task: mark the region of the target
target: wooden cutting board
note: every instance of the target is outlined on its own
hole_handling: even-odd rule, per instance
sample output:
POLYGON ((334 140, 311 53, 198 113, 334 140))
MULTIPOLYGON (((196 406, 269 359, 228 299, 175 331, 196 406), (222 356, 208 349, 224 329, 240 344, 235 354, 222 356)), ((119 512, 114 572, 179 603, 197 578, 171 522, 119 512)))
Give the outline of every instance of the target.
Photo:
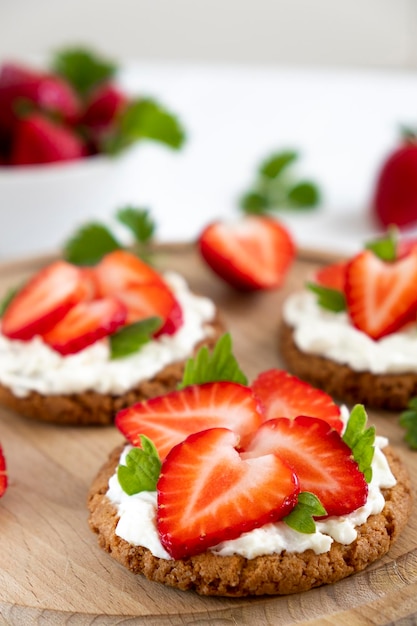
MULTIPOLYGON (((365 571, 334 585, 291 596, 241 599, 204 598, 190 592, 180 592, 132 574, 99 549, 96 538, 87 525, 86 496, 90 483, 109 453, 123 438, 114 428, 77 428, 52 426, 28 421, 0 408, 0 439, 6 455, 10 479, 9 488, 0 502, 0 624, 22 625, 31 624, 53 625, 70 624, 149 624, 161 626, 183 624, 243 624, 270 625, 293 624, 338 625, 411 624, 417 612, 417 524, 415 511, 408 526, 388 555, 365 571)), ((185 276, 194 290, 208 295, 216 301, 233 336, 236 355, 250 380, 263 369, 283 366, 276 346, 281 304, 289 292, 301 286, 306 276, 326 258, 303 251, 294 265, 283 288, 276 292, 247 295, 236 294, 212 275, 203 265, 190 244, 158 247, 156 258, 158 268, 178 270, 185 276)), ((376 424, 379 433, 388 436, 407 464, 415 485, 417 480, 417 452, 410 451, 402 441, 403 433, 398 424, 398 415, 370 412, 370 421, 376 424)), ((10 286, 17 285, 50 258, 26 260, 0 265, 0 296, 10 286)))

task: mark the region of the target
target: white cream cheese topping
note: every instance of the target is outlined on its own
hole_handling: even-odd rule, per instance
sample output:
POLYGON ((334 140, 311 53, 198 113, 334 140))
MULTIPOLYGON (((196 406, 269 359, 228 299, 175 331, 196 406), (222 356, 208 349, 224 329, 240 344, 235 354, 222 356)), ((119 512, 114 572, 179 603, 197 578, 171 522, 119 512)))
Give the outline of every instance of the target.
MULTIPOLYGON (((347 545, 353 542, 358 534, 355 527, 364 523, 370 515, 380 513, 386 503, 380 489, 395 486, 396 482, 382 449, 388 444, 387 439, 376 436, 375 453, 372 465, 373 475, 369 488, 367 501, 364 506, 343 517, 331 517, 316 523, 316 532, 312 534, 302 534, 290 528, 283 522, 272 523, 243 534, 236 539, 223 542, 211 548, 212 552, 221 556, 238 554, 250 559, 262 555, 286 552, 302 552, 310 547, 317 554, 327 552, 334 540, 347 545)), ((157 557, 167 559, 171 558, 160 542, 156 526, 157 502, 157 492, 142 492, 129 497, 122 489, 115 474, 110 478, 107 496, 118 509, 119 519, 115 533, 132 545, 146 547, 157 557)), ((126 455, 131 446, 127 446, 121 456, 120 463, 124 464, 126 455)))
POLYGON ((354 327, 345 312, 335 313, 324 309, 317 304, 316 295, 307 291, 302 291, 293 294, 286 299, 283 308, 283 318, 294 330, 294 340, 298 348, 304 353, 318 355, 348 366, 355 371, 369 371, 374 374, 393 374, 417 372, 417 324, 410 324, 401 330, 376 341, 354 327))
POLYGON ((0 332, 0 382, 11 390, 16 397, 25 397, 32 391, 47 395, 77 393, 92 390, 104 394, 119 394, 124 393, 141 381, 151 378, 166 365, 189 357, 195 345, 210 332, 209 322, 213 320, 215 313, 215 307, 212 301, 207 298, 194 295, 189 289, 184 279, 178 274, 171 272, 163 276, 173 291, 183 310, 184 322, 180 329, 173 335, 164 335, 142 347, 140 351, 127 357, 113 360, 109 358, 109 345, 106 339, 99 341, 76 354, 63 357, 44 343, 39 336, 28 342, 7 339, 0 332))

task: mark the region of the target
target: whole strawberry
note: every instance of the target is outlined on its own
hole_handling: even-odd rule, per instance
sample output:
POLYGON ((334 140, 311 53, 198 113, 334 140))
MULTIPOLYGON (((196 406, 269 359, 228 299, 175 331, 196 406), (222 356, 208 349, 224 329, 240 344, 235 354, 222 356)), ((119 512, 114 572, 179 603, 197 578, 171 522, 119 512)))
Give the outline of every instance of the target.
POLYGON ((390 154, 382 166, 377 179, 372 205, 372 209, 378 222, 385 227, 392 225, 403 227, 417 222, 417 134, 407 130, 402 144, 390 154))

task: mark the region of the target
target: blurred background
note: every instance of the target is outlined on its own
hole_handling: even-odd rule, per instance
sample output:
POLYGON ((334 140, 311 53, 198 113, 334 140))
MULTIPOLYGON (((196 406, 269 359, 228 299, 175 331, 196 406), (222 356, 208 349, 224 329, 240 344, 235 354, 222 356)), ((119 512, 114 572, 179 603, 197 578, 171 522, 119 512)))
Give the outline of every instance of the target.
MULTIPOLYGON (((413 0, 353 0, 343 3, 326 0, 107 0, 69 0, 63 3, 50 0, 0 0, 0 59, 42 57, 56 49, 75 44, 88 45, 121 63, 120 82, 130 92, 155 96, 180 116, 187 130, 188 142, 179 154, 154 145, 143 144, 131 175, 132 186, 126 186, 126 202, 135 202, 150 208, 157 219, 160 240, 190 240, 210 218, 236 215, 239 195, 250 186, 259 160, 276 150, 292 147, 300 151, 300 174, 314 179, 322 188, 322 202, 316 211, 281 214, 294 233, 299 245, 340 252, 356 250, 365 238, 378 231, 368 211, 376 173, 385 155, 396 145, 400 124, 417 125, 417 3, 413 0)), ((22 233, 23 242, 15 247, 16 254, 39 251, 59 244, 59 239, 43 242, 40 237, 22 233)))

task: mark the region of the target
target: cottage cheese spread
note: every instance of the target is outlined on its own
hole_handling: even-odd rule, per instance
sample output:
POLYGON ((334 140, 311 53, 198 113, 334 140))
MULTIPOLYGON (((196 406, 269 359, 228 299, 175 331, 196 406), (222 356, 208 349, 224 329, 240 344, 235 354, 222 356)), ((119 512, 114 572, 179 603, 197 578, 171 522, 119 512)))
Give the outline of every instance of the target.
POLYGON ((167 364, 189 357, 195 345, 210 332, 208 323, 214 319, 215 307, 212 301, 206 298, 197 296, 190 292, 184 279, 176 273, 167 273, 164 277, 176 296, 183 310, 184 322, 180 329, 173 335, 164 335, 142 347, 137 353, 121 359, 110 360, 108 340, 104 339, 75 354, 63 357, 44 343, 39 336, 28 342, 8 339, 0 334, 0 383, 10 388, 16 397, 26 397, 32 390, 45 395, 77 393, 92 390, 104 394, 122 394, 143 380, 151 378, 167 364))
MULTIPOLYGON (((280 553, 284 550, 288 552, 302 552, 310 548, 317 554, 327 552, 334 540, 345 545, 352 543, 357 535, 356 527, 366 522, 370 515, 380 513, 384 507, 385 501, 380 488, 389 488, 395 485, 396 481, 381 449, 387 445, 387 438, 376 437, 374 460, 372 464, 373 473, 366 504, 348 515, 341 517, 331 517, 316 523, 316 532, 312 534, 302 534, 288 527, 284 522, 270 523, 252 531, 244 533, 236 539, 223 542, 211 548, 211 552, 221 556, 238 554, 249 559, 262 555, 280 553)), ((132 545, 147 547, 155 557, 167 559, 171 558, 162 545, 156 528, 157 492, 143 492, 130 496, 121 489, 116 473, 110 478, 107 496, 118 509, 119 519, 115 533, 132 545)), ((126 446, 119 463, 124 464, 126 455, 132 446, 126 446)))
POLYGON ((400 331, 386 336, 376 341, 354 327, 345 312, 335 313, 321 308, 317 303, 315 295, 307 291, 293 293, 285 302, 283 309, 283 318, 294 330, 294 340, 298 348, 305 353, 319 355, 345 365, 356 371, 368 371, 374 374, 395 374, 417 372, 417 324, 410 324, 400 331))

